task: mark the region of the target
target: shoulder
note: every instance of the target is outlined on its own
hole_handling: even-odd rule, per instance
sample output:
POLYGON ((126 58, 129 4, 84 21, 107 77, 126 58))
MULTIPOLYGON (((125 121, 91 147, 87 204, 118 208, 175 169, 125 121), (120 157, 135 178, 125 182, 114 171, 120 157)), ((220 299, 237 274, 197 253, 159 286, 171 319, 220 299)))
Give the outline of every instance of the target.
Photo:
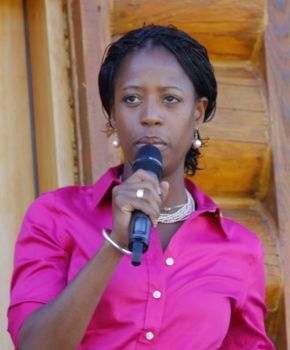
POLYGON ((60 209, 63 207, 67 206, 72 207, 76 206, 80 207, 81 206, 86 206, 84 207, 90 206, 92 202, 93 192, 93 187, 95 186, 78 186, 74 185, 76 186, 68 186, 60 188, 56 190, 51 193, 54 197, 57 202, 57 204, 60 209))
POLYGON ((252 242, 252 243, 256 242, 257 244, 260 240, 256 234, 246 227, 237 221, 234 220, 228 217, 222 216, 221 218, 223 225, 227 231, 230 237, 234 239, 238 239, 252 242))
POLYGON ((253 232, 246 227, 240 223, 228 217, 222 217, 220 219, 222 227, 225 232, 228 239, 234 246, 238 246, 241 250, 248 254, 255 260, 263 256, 263 245, 261 240, 256 233, 253 232))
POLYGON ((52 210, 56 210, 66 206, 72 207, 76 202, 80 205, 81 203, 85 203, 89 204, 91 199, 93 186, 65 186, 67 187, 62 187, 49 192, 45 192, 41 194, 33 201, 29 207, 29 210, 34 210, 38 211, 39 209, 44 208, 52 210))
POLYGON ((72 217, 81 211, 86 211, 90 208, 92 193, 92 186, 67 186, 48 192, 43 193, 30 204, 24 216, 21 228, 21 232, 30 231, 34 227, 42 228, 50 232, 55 232, 59 230, 60 224, 63 220, 64 217, 72 217))

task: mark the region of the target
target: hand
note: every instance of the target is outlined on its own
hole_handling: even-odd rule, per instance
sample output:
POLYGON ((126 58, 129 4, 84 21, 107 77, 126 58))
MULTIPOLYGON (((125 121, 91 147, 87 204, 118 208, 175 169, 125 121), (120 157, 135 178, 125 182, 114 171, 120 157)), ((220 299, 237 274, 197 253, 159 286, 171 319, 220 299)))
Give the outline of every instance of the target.
POLYGON ((167 195, 169 188, 169 183, 164 181, 159 183, 156 177, 141 169, 132 174, 125 182, 113 188, 112 206, 113 218, 111 238, 121 246, 127 247, 129 236, 129 225, 132 213, 135 210, 139 210, 147 214, 153 223, 156 223, 160 213, 161 206, 167 195), (137 198, 136 193, 138 189, 144 189, 144 194, 143 198, 137 198))

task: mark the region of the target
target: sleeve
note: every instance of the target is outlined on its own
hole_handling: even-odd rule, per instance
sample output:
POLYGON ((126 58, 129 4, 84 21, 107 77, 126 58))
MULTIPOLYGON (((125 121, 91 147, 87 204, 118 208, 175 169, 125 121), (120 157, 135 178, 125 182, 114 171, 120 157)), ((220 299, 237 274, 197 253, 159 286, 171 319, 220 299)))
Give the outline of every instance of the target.
POLYGON ((268 350, 276 349, 268 337, 265 330, 264 319, 266 311, 265 302, 265 276, 263 256, 263 249, 260 243, 260 251, 252 266, 248 275, 247 276, 247 290, 245 299, 240 307, 233 308, 229 329, 226 337, 220 350, 257 350, 259 349, 268 350))
POLYGON ((35 310, 49 302, 61 292, 65 288, 69 257, 67 252, 64 248, 61 232, 60 216, 55 204, 56 202, 54 193, 47 193, 38 198, 30 207, 25 215, 19 235, 16 242, 14 261, 14 269, 11 284, 11 292, 10 303, 8 311, 8 330, 17 349, 18 336, 20 329, 25 319, 35 310))

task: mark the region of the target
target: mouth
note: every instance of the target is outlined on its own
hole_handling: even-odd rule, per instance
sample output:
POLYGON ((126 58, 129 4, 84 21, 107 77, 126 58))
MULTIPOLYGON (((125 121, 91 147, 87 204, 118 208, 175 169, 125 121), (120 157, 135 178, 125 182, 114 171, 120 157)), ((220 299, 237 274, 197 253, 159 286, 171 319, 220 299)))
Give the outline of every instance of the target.
POLYGON ((146 136, 137 140, 136 144, 138 148, 139 148, 145 145, 152 145, 160 149, 163 149, 167 144, 164 140, 158 137, 152 136, 146 136))

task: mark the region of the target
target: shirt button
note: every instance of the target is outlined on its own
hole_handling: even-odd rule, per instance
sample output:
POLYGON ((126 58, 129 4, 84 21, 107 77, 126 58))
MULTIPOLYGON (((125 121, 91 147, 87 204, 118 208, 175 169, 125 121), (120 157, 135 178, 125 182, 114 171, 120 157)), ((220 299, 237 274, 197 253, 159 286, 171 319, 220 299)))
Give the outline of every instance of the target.
POLYGON ((149 332, 151 331, 145 333, 147 334, 145 335, 147 340, 153 340, 154 336, 153 332, 149 332))
POLYGON ((172 266, 174 263, 174 259, 172 258, 168 258, 166 259, 166 263, 168 266, 172 266))
POLYGON ((161 292, 157 290, 153 292, 153 296, 155 299, 159 299, 161 296, 161 292))

